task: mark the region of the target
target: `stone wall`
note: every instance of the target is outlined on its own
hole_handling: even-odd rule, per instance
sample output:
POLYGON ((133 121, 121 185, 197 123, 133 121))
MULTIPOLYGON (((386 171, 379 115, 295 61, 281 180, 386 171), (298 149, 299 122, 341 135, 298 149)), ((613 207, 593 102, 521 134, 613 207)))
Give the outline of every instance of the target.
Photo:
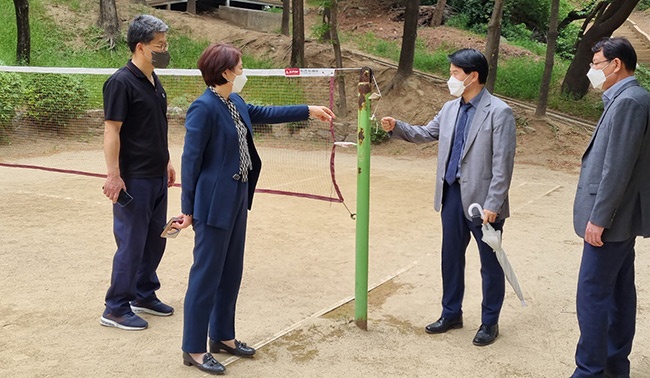
POLYGON ((223 6, 219 6, 219 17, 241 27, 251 30, 273 33, 277 33, 280 31, 281 27, 282 14, 264 11, 223 6))

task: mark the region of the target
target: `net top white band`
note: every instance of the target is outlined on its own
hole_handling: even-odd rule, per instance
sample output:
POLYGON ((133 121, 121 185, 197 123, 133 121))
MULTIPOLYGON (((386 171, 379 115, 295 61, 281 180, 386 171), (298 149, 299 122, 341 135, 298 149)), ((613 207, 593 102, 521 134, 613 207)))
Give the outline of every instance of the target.
MULTIPOLYGON (((350 68, 341 69, 327 68, 287 68, 283 69, 244 69, 244 73, 248 76, 273 76, 296 77, 333 77, 338 70, 350 70, 350 68)), ((52 67, 14 66, 0 66, 0 71, 26 73, 45 73, 70 74, 111 75, 118 69, 112 68, 52 67)), ((201 76, 199 69, 155 69, 156 74, 160 76, 201 76)))

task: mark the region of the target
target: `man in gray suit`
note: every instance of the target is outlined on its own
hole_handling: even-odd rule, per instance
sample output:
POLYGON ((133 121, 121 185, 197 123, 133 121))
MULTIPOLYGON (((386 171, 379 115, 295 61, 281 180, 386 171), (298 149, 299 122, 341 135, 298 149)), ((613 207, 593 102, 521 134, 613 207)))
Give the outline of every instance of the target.
POLYGON ((502 230, 505 219, 509 216, 508 194, 514 163, 516 129, 514 116, 510 107, 487 91, 484 87, 488 72, 488 64, 484 55, 475 49, 461 49, 448 56, 451 76, 448 82, 450 93, 458 99, 447 102, 433 120, 424 126, 413 126, 390 117, 384 117, 381 121, 382 126, 393 137, 415 143, 439 141, 434 206, 436 211, 441 211, 443 235, 442 240, 442 278, 443 282, 442 313, 437 321, 425 327, 427 333, 443 333, 463 326, 462 313, 462 303, 464 292, 464 274, 466 249, 473 234, 479 248, 483 291, 482 314, 482 323, 473 341, 474 345, 481 346, 492 344, 498 335, 498 320, 504 299, 505 287, 504 274, 492 249, 482 241, 481 223, 489 222, 498 230, 502 230), (480 203, 484 209, 478 222, 473 222, 466 212, 471 203, 480 203))
POLYGON ((604 111, 582 158, 582 165, 574 205, 574 228, 576 233, 585 240, 577 287, 577 315, 581 333, 575 357, 577 367, 572 377, 630 377, 629 356, 635 331, 636 297, 634 265, 636 236, 650 237, 650 133, 648 129, 650 117, 650 94, 640 86, 634 75, 637 59, 635 50, 626 38, 607 38, 597 43, 592 50, 594 54, 588 76, 594 88, 603 89, 604 111))

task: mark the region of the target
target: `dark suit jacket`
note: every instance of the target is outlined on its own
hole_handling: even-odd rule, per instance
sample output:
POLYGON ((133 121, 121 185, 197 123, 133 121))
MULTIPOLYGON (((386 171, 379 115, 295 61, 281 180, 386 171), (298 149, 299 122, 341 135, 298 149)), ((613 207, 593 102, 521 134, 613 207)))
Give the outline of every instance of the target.
MULTIPOLYGON (((239 171, 239 143, 235 124, 226 105, 208 88, 188 109, 185 123, 186 131, 181 170, 181 209, 184 214, 191 214, 194 218, 204 220, 208 225, 219 228, 226 228, 232 221, 235 214, 235 199, 238 181, 233 178, 239 171)), ((240 96, 234 93, 229 96, 235 104, 248 129, 247 138, 253 168, 249 173, 248 183, 249 195, 247 208, 251 208, 254 193, 261 169, 261 161, 253 140, 252 124, 268 124, 301 121, 309 118, 309 110, 307 105, 285 106, 255 106, 246 104, 240 96)))
POLYGON ((582 159, 582 165, 574 205, 574 231, 583 238, 588 221, 605 228, 601 239, 606 242, 623 241, 635 236, 650 237, 650 134, 649 130, 650 112, 650 95, 635 79, 626 83, 615 92, 606 106, 582 159))

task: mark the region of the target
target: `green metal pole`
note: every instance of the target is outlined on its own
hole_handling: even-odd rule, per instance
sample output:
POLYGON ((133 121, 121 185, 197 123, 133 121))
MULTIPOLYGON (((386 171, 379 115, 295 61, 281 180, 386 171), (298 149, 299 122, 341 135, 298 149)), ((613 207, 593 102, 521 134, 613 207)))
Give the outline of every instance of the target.
POLYGON ((362 329, 367 330, 368 286, 368 260, 369 250, 368 246, 369 224, 369 190, 370 168, 370 146, 371 142, 370 131, 370 101, 372 70, 368 67, 363 67, 361 71, 358 87, 359 96, 357 144, 358 157, 357 162, 358 171, 357 184, 356 238, 356 263, 355 286, 355 324, 362 329))

